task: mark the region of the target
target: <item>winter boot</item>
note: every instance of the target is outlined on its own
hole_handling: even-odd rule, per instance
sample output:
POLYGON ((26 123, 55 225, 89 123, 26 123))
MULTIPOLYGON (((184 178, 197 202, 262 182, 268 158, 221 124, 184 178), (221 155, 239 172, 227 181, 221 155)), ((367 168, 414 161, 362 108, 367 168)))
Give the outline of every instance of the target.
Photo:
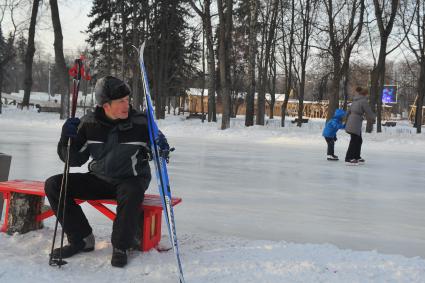
POLYGON ((338 156, 334 155, 327 155, 327 160, 330 161, 338 161, 339 160, 338 156))
POLYGON ((361 165, 363 165, 365 163, 365 159, 364 159, 360 157, 361 158, 357 159, 358 163, 361 165))
POLYGON ((53 250, 52 255, 51 253, 52 258, 59 258, 60 256, 63 258, 68 258, 80 252, 89 252, 94 250, 95 243, 95 239, 93 234, 88 235, 88 236, 77 242, 71 242, 67 245, 62 248, 62 254, 59 247, 53 250))
POLYGON ((113 251, 111 261, 111 265, 115 267, 120 267, 120 268, 124 267, 127 263, 127 255, 126 250, 122 250, 117 248, 113 248, 113 251))

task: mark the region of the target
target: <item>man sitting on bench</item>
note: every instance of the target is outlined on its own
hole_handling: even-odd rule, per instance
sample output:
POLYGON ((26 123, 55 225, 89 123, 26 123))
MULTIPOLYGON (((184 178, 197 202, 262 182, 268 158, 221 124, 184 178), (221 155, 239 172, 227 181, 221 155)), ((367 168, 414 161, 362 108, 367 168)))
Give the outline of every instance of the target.
MULTIPOLYGON (((107 76, 98 80, 95 87, 96 101, 98 105, 94 112, 85 115, 82 119, 74 118, 67 119, 63 126, 60 140, 58 144, 58 155, 65 163, 68 137, 71 139, 69 166, 81 166, 86 163, 91 155, 88 173, 72 173, 68 175, 65 209, 65 223, 63 227, 68 239, 68 245, 64 246, 60 253, 60 248, 53 250, 52 258, 68 258, 79 252, 94 251, 95 240, 90 225, 80 206, 75 203, 74 198, 86 200, 107 199, 117 199, 117 213, 113 225, 111 240, 113 247, 111 265, 117 267, 124 267, 127 263, 127 250, 134 246, 139 215, 139 208, 151 179, 149 161, 149 137, 146 115, 133 109, 129 105, 130 88, 123 81, 111 76, 107 76)), ((58 207, 63 174, 50 177, 45 183, 45 191, 51 207, 62 225, 63 209, 62 205, 58 214, 58 207)), ((159 144, 162 156, 168 159, 169 146, 165 137, 161 132, 159 144)))

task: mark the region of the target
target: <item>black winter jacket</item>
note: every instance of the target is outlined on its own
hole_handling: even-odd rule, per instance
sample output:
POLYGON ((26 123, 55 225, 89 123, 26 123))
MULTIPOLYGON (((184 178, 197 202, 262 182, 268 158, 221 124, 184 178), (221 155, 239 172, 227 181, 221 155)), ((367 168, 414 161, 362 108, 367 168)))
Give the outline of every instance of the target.
MULTIPOLYGON (((148 162, 149 138, 146 114, 130 109, 128 118, 124 120, 119 120, 113 121, 107 118, 102 107, 96 107, 95 112, 89 113, 81 118, 76 138, 72 138, 70 150, 70 157, 69 162, 70 166, 81 166, 87 162, 90 156, 92 160, 89 164, 89 171, 106 180, 120 179, 124 179, 135 176, 139 176, 149 179, 151 178, 150 168, 148 162)), ((67 142, 67 138, 62 136, 58 144, 58 155, 63 162, 66 156, 67 142)))

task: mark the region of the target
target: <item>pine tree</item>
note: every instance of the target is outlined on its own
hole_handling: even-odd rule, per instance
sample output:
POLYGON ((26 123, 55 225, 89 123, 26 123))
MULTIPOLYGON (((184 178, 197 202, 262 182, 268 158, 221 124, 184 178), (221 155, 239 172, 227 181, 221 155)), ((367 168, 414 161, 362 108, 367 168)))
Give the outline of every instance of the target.
POLYGON ((0 115, 2 112, 2 99, 1 94, 3 89, 3 85, 5 80, 8 68, 6 66, 10 64, 10 61, 14 60, 15 54, 15 50, 13 47, 14 41, 14 37, 11 33, 7 39, 4 38, 1 27, 0 25, 0 115))
POLYGON ((134 90, 134 102, 136 109, 140 104, 141 100, 138 94, 138 63, 130 44, 138 46, 146 39, 145 59, 153 90, 152 95, 155 102, 157 118, 163 118, 165 114, 165 106, 170 96, 184 94, 189 80, 195 71, 195 63, 199 58, 199 31, 189 26, 186 19, 190 18, 186 1, 172 1, 158 0, 154 1, 114 0, 103 1, 95 0, 89 16, 94 18, 88 28, 89 37, 88 41, 95 50, 92 54, 96 61, 97 76, 112 75, 120 77, 131 84, 134 90))
POLYGON ((110 0, 105 1, 101 0, 95 0, 88 16, 93 18, 88 27, 87 31, 89 35, 88 43, 95 49, 92 54, 96 59, 96 67, 97 71, 100 76, 114 74, 112 75, 117 75, 119 66, 121 65, 117 55, 117 53, 121 48, 120 44, 121 42, 117 29, 119 27, 121 20, 118 14, 118 1, 110 0))
POLYGON ((195 71, 194 64, 200 58, 200 46, 198 42, 199 31, 195 34, 195 29, 191 28, 185 20, 190 17, 186 1, 171 1, 158 0, 152 8, 151 13, 152 20, 148 35, 149 36, 146 59, 148 66, 148 73, 152 74, 153 99, 155 100, 156 110, 156 118, 160 119, 165 117, 165 110, 166 100, 171 96, 183 94, 188 85, 188 81, 195 71))

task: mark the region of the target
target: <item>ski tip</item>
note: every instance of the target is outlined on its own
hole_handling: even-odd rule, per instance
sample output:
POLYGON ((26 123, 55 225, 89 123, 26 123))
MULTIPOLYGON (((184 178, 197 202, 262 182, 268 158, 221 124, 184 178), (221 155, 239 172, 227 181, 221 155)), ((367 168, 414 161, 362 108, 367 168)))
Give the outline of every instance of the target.
POLYGON ((143 58, 144 50, 146 43, 146 39, 142 44, 139 51, 139 55, 142 60, 143 58))

